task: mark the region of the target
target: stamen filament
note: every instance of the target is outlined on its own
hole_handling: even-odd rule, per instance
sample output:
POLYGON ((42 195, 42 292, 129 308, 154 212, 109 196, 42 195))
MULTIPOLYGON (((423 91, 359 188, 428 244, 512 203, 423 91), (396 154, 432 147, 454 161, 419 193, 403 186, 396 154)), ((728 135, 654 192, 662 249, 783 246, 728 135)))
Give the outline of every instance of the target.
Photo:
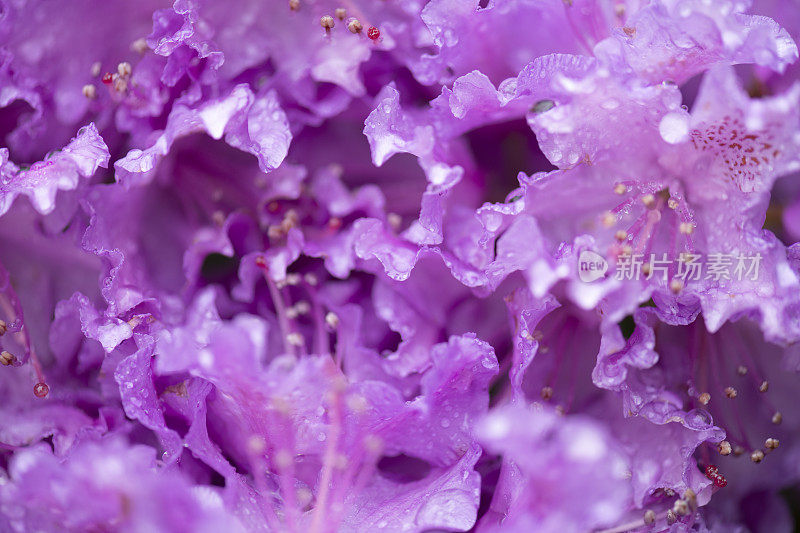
POLYGON ((323 461, 323 466, 319 484, 320 488, 314 510, 310 529, 312 533, 316 533, 320 531, 324 515, 327 515, 328 502, 339 440, 341 435, 342 428, 341 413, 341 395, 339 391, 332 391, 333 396, 330 405, 331 421, 323 461))

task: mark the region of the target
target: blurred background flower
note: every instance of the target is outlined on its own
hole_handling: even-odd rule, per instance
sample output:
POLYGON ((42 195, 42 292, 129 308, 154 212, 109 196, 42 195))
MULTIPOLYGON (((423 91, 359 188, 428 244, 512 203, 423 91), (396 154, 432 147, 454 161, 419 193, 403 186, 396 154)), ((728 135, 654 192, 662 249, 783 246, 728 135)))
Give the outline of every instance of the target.
POLYGON ((799 5, 796 0, 737 2, 725 0, 268 0, 99 3, 89 0, 0 0, 0 481, 0 532, 388 531, 705 532, 800 530, 798 419, 792 408, 800 369, 800 185, 799 5), (687 257, 717 258, 717 275, 688 276, 681 268, 687 257), (586 251, 609 267, 595 282, 582 281, 579 258, 586 251), (757 268, 737 272, 736 259, 758 258, 757 268), (613 275, 640 257, 635 277, 613 275))

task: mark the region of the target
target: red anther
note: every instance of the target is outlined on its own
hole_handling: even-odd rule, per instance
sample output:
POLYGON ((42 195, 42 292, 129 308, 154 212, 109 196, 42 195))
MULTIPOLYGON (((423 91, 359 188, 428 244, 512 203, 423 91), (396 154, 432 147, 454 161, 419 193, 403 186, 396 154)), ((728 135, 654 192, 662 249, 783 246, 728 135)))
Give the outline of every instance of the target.
POLYGON ((372 26, 367 30, 367 35, 371 40, 375 41, 379 39, 381 34, 380 30, 377 28, 373 26, 372 26))
POLYGON ((328 227, 333 230, 337 230, 341 228, 343 224, 341 219, 337 217, 332 217, 328 222, 328 227))
POLYGON ((102 78, 102 82, 107 85, 110 85, 113 81, 113 77, 111 73, 110 72, 106 72, 103 76, 102 78))
POLYGON ((38 398, 43 398, 47 396, 49 392, 49 387, 45 382, 40 382, 35 384, 33 389, 35 396, 40 397, 38 398))
POLYGON ((255 263, 258 267, 262 268, 266 268, 267 266, 267 262, 265 258, 260 255, 255 258, 255 263))
POLYGON ((725 487, 727 484, 727 480, 723 475, 719 473, 718 467, 714 465, 709 465, 705 467, 705 473, 706 477, 710 479, 716 487, 721 488, 725 487))

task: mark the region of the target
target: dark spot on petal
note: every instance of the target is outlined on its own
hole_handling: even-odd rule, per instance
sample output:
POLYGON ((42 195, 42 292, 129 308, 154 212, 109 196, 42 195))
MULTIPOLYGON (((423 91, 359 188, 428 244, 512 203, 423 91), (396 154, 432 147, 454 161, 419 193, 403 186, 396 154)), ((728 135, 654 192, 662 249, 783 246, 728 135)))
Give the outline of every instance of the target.
POLYGON ((201 275, 203 279, 210 283, 221 282, 236 274, 238 266, 238 262, 235 258, 226 256, 218 253, 210 253, 204 260, 201 269, 201 275))
POLYGON ((635 323, 632 315, 628 315, 618 323, 622 334, 626 340, 630 338, 633 333, 635 329, 635 323))
POLYGON ((395 456, 384 456, 378 463, 377 467, 381 475, 386 478, 398 483, 409 483, 422 480, 428 476, 431 470, 431 465, 425 460, 415 457, 402 454, 395 456))

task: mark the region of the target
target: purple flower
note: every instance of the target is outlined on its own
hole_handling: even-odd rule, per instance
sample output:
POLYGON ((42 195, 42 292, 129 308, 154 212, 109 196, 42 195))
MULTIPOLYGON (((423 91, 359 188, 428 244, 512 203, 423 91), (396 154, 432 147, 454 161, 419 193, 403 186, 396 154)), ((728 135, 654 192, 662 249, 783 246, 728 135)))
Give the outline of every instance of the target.
MULTIPOLYGON (((782 459, 767 456, 780 444, 784 449, 794 447, 791 428, 795 422, 791 407, 791 398, 795 375, 796 348, 783 348, 765 342, 756 327, 744 320, 726 325, 716 334, 710 334, 697 321, 688 325, 671 326, 658 320, 657 312, 643 308, 635 315, 636 329, 626 341, 614 327, 604 335, 593 376, 594 382, 601 387, 622 392, 624 411, 628 416, 640 416, 659 424, 674 420, 693 430, 706 432, 709 450, 723 474, 727 465, 739 470, 742 463, 782 459), (709 433, 711 425, 718 429, 709 433)), ((783 476, 793 479, 796 469, 773 465, 776 469, 766 476, 769 482, 780 483, 783 476)), ((759 477, 750 471, 736 485, 741 492, 759 483, 759 477)))
POLYGON ((173 531, 213 531, 225 528, 234 531, 245 531, 240 522, 225 509, 220 493, 209 487, 195 486, 179 471, 160 471, 156 467, 153 448, 140 445, 132 447, 117 439, 107 438, 99 441, 87 440, 75 446, 61 462, 43 445, 20 451, 8 469, 10 478, 3 487, 3 514, 13 527, 34 528, 48 530, 63 528, 74 530, 110 527, 127 530, 154 529, 173 531))
POLYGON ((797 9, 785 2, 522 0, 185 1, 129 5, 0 0, 0 470, 0 531, 388 531, 699 532, 792 530, 791 504, 798 482, 798 424, 791 406, 800 364, 800 187, 800 100, 797 9))
POLYGON ((611 437, 603 426, 591 420, 577 417, 560 418, 551 410, 528 410, 508 406, 492 413, 478 429, 479 437, 492 452, 504 454, 504 463, 492 509, 493 513, 502 517, 495 526, 487 519, 480 529, 500 531, 520 531, 527 529, 546 531, 585 531, 612 524, 623 516, 629 503, 631 487, 626 478, 626 464, 622 455, 612 447, 611 437))

